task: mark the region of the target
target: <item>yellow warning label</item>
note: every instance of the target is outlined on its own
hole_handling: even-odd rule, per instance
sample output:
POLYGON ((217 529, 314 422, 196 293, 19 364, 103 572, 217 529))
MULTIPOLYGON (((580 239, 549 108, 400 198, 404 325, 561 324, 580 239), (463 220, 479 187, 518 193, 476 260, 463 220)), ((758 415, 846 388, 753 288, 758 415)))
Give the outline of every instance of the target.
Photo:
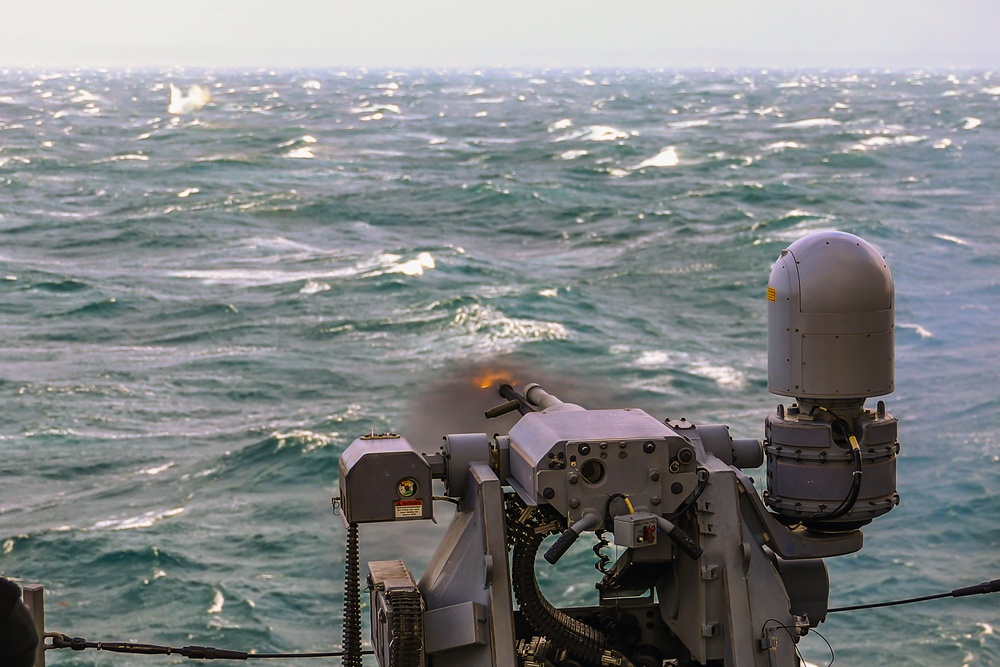
POLYGON ((772 302, 776 302, 776 292, 775 288, 768 286, 766 291, 767 299, 772 302))
POLYGON ((417 518, 422 517, 422 506, 423 504, 421 500, 400 500, 395 502, 395 518, 417 518))

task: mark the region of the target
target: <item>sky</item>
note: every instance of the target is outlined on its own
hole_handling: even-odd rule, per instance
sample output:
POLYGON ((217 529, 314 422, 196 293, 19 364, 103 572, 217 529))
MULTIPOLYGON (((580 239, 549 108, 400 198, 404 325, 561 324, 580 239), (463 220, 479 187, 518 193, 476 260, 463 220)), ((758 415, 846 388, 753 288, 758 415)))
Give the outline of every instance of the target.
POLYGON ((420 67, 483 68, 488 67, 839 68, 1000 68, 1000 0, 614 0, 162 0, 32 0, 4 13, 0 28, 0 68, 95 67, 121 68, 330 67, 420 67))

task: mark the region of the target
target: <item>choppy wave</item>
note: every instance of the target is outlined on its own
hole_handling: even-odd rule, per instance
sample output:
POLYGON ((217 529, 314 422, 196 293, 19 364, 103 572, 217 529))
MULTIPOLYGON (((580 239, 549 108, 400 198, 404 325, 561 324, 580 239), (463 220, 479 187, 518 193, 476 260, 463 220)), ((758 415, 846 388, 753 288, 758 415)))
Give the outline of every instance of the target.
MULTIPOLYGON (((984 72, 343 71, 128 71, 0 72, 0 301, 3 487, 0 491, 0 572, 47 585, 52 626, 102 638, 130 637, 268 650, 324 649, 339 630, 343 531, 330 506, 342 448, 363 432, 402 428, 409 409, 420 406, 431 447, 452 417, 434 387, 463 375, 463 368, 501 360, 546 377, 576 376, 580 402, 618 400, 657 415, 725 422, 741 437, 761 437, 761 421, 779 399, 767 392, 764 290, 772 262, 786 245, 813 231, 840 229, 867 237, 885 254, 896 283, 896 393, 884 398, 901 427, 900 507, 866 529, 864 552, 829 562, 834 602, 847 604, 926 594, 992 578, 1000 537, 995 526, 1000 405, 988 391, 995 383, 999 250, 995 229, 1000 110, 995 75, 984 72), (197 85, 211 91, 211 103, 169 116, 170 82, 182 91, 197 85)), ((955 605, 875 617, 831 618, 821 629, 846 664, 1000 664, 991 607, 955 605)), ((366 555, 409 559, 418 572, 436 545, 435 527, 365 531, 366 555)), ((568 603, 590 604, 590 563, 552 572, 552 585, 568 603)), ((808 636, 801 647, 809 662, 824 664, 825 648, 808 636)))

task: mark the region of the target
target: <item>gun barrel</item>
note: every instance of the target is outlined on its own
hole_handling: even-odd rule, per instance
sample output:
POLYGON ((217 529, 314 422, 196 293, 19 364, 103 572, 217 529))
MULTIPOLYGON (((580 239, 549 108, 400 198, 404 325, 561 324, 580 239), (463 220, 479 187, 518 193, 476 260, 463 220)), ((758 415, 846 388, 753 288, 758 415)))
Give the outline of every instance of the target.
POLYGON ((581 406, 570 403, 566 403, 557 397, 549 393, 537 383, 527 384, 524 390, 524 395, 527 401, 544 411, 552 412, 559 411, 576 411, 585 410, 581 406))

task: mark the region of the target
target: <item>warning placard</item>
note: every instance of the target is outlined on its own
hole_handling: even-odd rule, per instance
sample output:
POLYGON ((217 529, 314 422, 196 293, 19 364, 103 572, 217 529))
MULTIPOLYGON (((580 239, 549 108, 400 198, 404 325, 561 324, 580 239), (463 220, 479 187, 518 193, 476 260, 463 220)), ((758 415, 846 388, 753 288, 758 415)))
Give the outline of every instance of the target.
POLYGON ((395 501, 395 518, 417 518, 422 517, 423 509, 423 501, 418 499, 411 499, 409 500, 399 500, 395 501))

